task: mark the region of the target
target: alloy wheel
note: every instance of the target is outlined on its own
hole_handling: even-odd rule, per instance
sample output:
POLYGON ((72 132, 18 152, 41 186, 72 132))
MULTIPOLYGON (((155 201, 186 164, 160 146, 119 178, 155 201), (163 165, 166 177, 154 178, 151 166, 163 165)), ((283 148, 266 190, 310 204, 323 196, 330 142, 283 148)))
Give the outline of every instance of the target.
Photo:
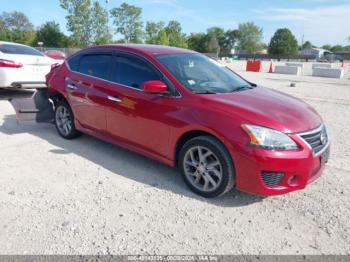
POLYGON ((183 163, 184 167, 185 174, 188 180, 194 187, 203 192, 211 192, 216 190, 220 185, 222 180, 223 174, 223 169, 218 157, 209 149, 205 147, 201 146, 196 146, 191 148, 186 152, 183 163))
POLYGON ((62 105, 57 108, 55 117, 58 130, 65 136, 67 136, 71 133, 72 129, 72 120, 71 115, 69 111, 66 107, 62 105))

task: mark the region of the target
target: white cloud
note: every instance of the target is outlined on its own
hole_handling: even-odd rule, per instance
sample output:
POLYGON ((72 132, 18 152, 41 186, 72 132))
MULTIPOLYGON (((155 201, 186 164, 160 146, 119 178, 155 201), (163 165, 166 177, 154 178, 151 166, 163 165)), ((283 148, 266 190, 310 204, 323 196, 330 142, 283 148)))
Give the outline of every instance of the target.
POLYGON ((283 22, 294 24, 304 32, 297 32, 305 34, 305 39, 317 44, 323 44, 327 43, 334 44, 340 43, 341 44, 348 44, 347 39, 350 35, 349 19, 350 13, 350 4, 343 4, 345 5, 328 6, 309 8, 270 8, 263 10, 253 10, 262 20, 274 22, 274 23, 283 22))

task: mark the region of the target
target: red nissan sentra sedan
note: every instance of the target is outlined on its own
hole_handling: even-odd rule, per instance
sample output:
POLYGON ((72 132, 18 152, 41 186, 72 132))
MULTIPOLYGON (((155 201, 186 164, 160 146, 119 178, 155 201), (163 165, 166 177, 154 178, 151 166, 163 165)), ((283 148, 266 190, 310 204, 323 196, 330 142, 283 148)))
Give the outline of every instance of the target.
POLYGON ((276 195, 302 189, 321 175, 329 156, 329 143, 326 128, 317 112, 303 101, 277 91, 258 86, 245 80, 225 67, 201 54, 189 50, 159 46, 133 45, 110 45, 93 47, 81 51, 68 58, 64 64, 53 69, 47 76, 48 91, 55 107, 55 124, 58 132, 63 138, 72 139, 76 137, 82 132, 126 148, 171 166, 179 168, 186 184, 196 193, 205 197, 216 197, 224 194, 234 187, 239 190, 260 195, 276 195))

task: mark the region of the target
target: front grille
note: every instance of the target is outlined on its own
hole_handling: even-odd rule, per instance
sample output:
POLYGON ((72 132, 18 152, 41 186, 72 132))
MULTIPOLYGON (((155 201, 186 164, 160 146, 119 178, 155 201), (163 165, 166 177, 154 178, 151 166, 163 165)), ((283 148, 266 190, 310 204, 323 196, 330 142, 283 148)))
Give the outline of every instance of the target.
POLYGON ((275 172, 263 171, 262 174, 262 178, 265 184, 270 187, 278 185, 282 180, 285 174, 282 172, 275 172))
POLYGON ((310 146, 313 151, 314 154, 316 154, 323 150, 328 143, 328 137, 326 129, 324 125, 321 126, 321 127, 317 129, 306 133, 300 134, 300 137, 310 146))

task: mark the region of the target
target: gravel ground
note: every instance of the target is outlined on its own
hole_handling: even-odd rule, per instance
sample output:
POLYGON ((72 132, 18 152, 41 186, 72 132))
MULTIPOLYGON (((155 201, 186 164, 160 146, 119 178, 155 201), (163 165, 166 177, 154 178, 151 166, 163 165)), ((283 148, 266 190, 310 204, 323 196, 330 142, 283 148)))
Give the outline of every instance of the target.
POLYGON ((176 171, 166 166, 85 135, 75 141, 65 141, 58 136, 53 126, 46 124, 17 124, 13 109, 6 99, 15 96, 26 96, 25 92, 0 91, 0 254, 200 254, 350 254, 350 100, 350 79, 338 80, 305 76, 299 77, 260 73, 242 72, 242 64, 230 64, 248 80, 280 90, 301 98, 312 105, 320 112, 328 126, 332 142, 331 159, 323 176, 304 190, 281 196, 264 198, 233 191, 221 198, 209 200, 198 197, 187 189, 176 171), (289 87, 291 82, 295 82, 297 87, 289 87))

